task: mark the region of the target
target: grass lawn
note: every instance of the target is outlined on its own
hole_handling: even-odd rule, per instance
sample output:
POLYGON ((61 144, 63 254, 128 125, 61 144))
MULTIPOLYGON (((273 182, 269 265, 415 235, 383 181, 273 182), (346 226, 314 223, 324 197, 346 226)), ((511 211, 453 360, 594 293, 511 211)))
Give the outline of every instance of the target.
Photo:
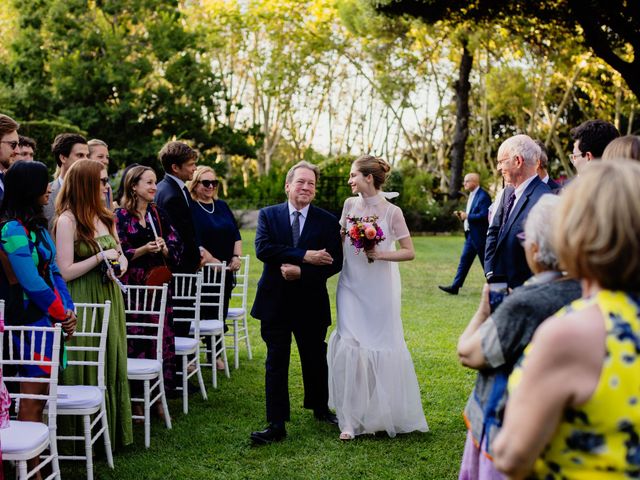
MULTIPOLYGON (((290 373, 292 420, 288 425, 288 438, 285 442, 258 448, 250 446, 249 433, 265 426, 264 387, 264 364, 266 349, 260 337, 258 321, 250 319, 251 336, 254 358, 250 362, 242 349, 239 370, 232 370, 230 379, 219 376, 219 389, 209 388, 209 401, 203 401, 198 393, 190 397, 190 415, 182 415, 179 400, 170 400, 174 428, 168 431, 157 419, 152 423, 151 449, 144 449, 142 426, 134 426, 135 444, 114 454, 115 470, 110 470, 102 458, 96 461, 96 478, 103 479, 451 479, 457 478, 466 430, 461 415, 475 376, 458 365, 455 352, 457 338, 476 308, 483 279, 479 263, 474 264, 465 286, 457 296, 448 295, 437 289, 437 285, 452 282, 463 242, 463 237, 414 237, 417 254, 415 261, 401 265, 403 285, 403 317, 406 340, 415 365, 422 394, 422 401, 430 432, 401 435, 396 438, 365 436, 344 444, 338 440, 338 429, 315 421, 311 413, 302 408, 302 382, 297 350, 293 349, 290 373)), ((262 266, 255 258, 252 231, 243 231, 244 251, 252 256, 249 301, 251 305, 262 266)), ((85 474, 82 462, 66 462, 61 465, 63 478, 82 478, 85 474)), ((330 296, 334 302, 337 275, 329 283, 330 296)), ((210 376, 205 369, 205 383, 210 384, 210 376)))

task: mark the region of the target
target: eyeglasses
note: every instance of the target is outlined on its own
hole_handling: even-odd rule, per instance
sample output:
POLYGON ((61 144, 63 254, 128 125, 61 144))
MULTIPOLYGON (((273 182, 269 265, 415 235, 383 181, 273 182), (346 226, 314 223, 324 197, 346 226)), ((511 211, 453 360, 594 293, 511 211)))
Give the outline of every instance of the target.
POLYGON ((201 180, 200 183, 206 188, 217 188, 219 185, 219 180, 201 180))
POLYGON ((12 150, 14 150, 18 147, 19 143, 19 141, 0 141, 0 143, 5 143, 9 145, 12 150))
POLYGON ((104 177, 106 178, 100 178, 100 180, 103 186, 107 186, 109 182, 109 181, 108 177, 104 177))
POLYGON ((506 161, 510 160, 510 157, 508 157, 497 161, 497 165, 498 167, 505 163, 506 161))
POLYGON ((586 155, 586 151, 585 153, 582 152, 578 154, 573 153, 569 154, 569 157, 570 161, 574 162, 576 158, 580 157, 584 157, 586 155))

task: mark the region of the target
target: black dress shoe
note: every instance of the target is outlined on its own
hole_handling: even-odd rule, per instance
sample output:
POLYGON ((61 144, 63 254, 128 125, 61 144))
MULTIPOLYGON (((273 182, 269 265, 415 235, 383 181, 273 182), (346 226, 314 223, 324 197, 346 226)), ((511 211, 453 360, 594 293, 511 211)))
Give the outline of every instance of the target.
POLYGON ((251 433, 250 437, 252 441, 255 445, 264 445, 284 440, 286 436, 286 431, 285 427, 280 425, 270 424, 267 428, 261 431, 255 431, 251 433))
POLYGON ((314 412, 314 417, 319 421, 333 425, 338 425, 338 420, 336 415, 329 411, 325 411, 327 412, 319 412, 321 413, 314 412))
POLYGON ((450 286, 438 286, 439 289, 445 292, 453 295, 457 295, 459 290, 459 288, 458 287, 450 286))

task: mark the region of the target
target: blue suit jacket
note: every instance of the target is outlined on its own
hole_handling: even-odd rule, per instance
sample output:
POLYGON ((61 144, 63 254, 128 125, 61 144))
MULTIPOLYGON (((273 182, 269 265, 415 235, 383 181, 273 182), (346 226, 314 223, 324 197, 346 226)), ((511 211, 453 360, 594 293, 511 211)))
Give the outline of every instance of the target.
POLYGON ((514 288, 521 285, 532 275, 527 263, 524 250, 517 238, 517 234, 523 231, 524 223, 529 212, 542 195, 552 192, 549 187, 537 175, 527 187, 518 201, 513 207, 506 224, 502 230, 500 228, 506 202, 509 196, 513 191, 513 187, 507 187, 503 195, 501 204, 498 208, 489 228, 487 236, 484 265, 486 274, 501 275, 506 276, 509 287, 514 288))
POLYGON ((257 290, 251 313, 253 317, 263 321, 276 321, 285 314, 299 312, 300 322, 318 322, 328 326, 331 322, 330 304, 326 286, 327 279, 341 270, 343 261, 342 244, 339 224, 335 216, 324 210, 311 205, 297 247, 293 247, 292 232, 288 206, 288 202, 260 209, 255 240, 256 255, 264 263, 262 275, 258 283, 257 290), (333 264, 325 266, 316 266, 303 263, 303 258, 307 250, 318 250, 326 248, 333 258, 333 264), (294 281, 285 281, 281 274, 280 267, 283 263, 300 265, 302 273, 301 279, 294 281))
POLYGON ((477 251, 484 251, 485 247, 487 233, 489 225, 488 220, 488 210, 491 203, 491 199, 488 193, 480 187, 476 192, 467 218, 469 225, 469 235, 473 244, 477 251))
POLYGON ((155 197, 155 201, 167 214, 173 227, 177 232, 184 245, 183 255, 176 270, 177 272, 186 273, 194 273, 198 268, 200 261, 199 243, 196 237, 196 233, 192 217, 190 203, 186 202, 184 193, 172 178, 165 176, 163 180, 158 183, 155 197))

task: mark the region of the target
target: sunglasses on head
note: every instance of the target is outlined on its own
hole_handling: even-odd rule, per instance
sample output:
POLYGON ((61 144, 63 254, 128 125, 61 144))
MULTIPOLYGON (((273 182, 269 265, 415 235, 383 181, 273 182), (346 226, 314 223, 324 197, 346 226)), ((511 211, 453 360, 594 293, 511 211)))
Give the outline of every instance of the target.
POLYGON ((214 188, 218 187, 219 183, 219 181, 217 180, 201 180, 200 183, 206 188, 214 188))

